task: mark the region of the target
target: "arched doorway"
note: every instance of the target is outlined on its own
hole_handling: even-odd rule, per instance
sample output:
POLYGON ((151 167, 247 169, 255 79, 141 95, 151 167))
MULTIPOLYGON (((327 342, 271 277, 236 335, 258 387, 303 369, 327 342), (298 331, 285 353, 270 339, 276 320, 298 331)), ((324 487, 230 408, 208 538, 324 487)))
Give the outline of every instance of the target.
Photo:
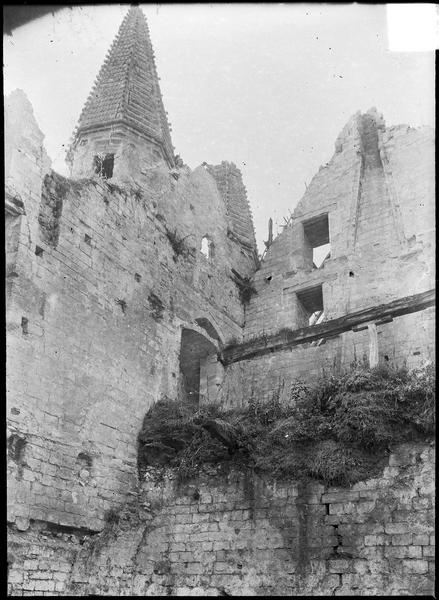
POLYGON ((199 403, 200 399, 206 399, 213 395, 208 392, 217 382, 219 377, 217 356, 218 348, 212 340, 194 329, 183 328, 181 337, 180 356, 180 371, 182 382, 180 388, 180 392, 195 403, 199 403))

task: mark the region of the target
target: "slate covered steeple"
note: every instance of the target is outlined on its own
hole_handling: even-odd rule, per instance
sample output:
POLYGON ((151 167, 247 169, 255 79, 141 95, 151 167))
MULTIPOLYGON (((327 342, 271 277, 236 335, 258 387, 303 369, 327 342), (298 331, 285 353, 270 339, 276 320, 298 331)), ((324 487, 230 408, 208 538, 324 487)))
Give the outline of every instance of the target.
POLYGON ((138 6, 132 5, 127 13, 111 46, 80 116, 68 159, 71 163, 73 176, 87 176, 102 169, 103 160, 114 161, 114 175, 128 174, 129 168, 128 159, 135 156, 133 169, 165 162, 169 168, 174 167, 175 161, 169 126, 163 104, 148 27, 144 14, 138 6))

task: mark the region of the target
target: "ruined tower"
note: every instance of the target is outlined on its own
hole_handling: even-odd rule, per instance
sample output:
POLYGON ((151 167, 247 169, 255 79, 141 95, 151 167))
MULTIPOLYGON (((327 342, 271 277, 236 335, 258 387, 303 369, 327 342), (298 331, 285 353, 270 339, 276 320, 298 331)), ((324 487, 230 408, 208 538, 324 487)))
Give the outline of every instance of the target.
POLYGON ((141 170, 161 163, 172 168, 175 162, 169 126, 163 104, 147 22, 140 8, 133 5, 128 11, 111 46, 80 116, 67 159, 71 169, 71 176, 75 178, 101 175, 106 178, 129 179, 139 174, 141 170))
MULTIPOLYGON (((8 522, 18 550, 9 557, 10 570, 22 569, 35 535, 42 543, 42 556, 47 539, 39 530, 94 532, 104 529, 108 511, 123 500, 137 482, 137 439, 146 411, 162 397, 190 396, 194 401, 215 400, 220 392, 224 370, 217 354, 232 339, 241 340, 245 314, 240 290, 232 271, 248 279, 256 269, 256 248, 250 210, 239 170, 225 161, 220 169, 176 165, 145 18, 138 6, 129 9, 79 120, 69 156, 73 178, 66 178, 53 171, 43 145, 43 137, 24 92, 16 91, 5 102, 7 286, 8 458, 8 522), (60 471, 69 490, 61 492, 60 471)), ((66 584, 53 581, 17 584, 19 588, 62 592, 66 584)))

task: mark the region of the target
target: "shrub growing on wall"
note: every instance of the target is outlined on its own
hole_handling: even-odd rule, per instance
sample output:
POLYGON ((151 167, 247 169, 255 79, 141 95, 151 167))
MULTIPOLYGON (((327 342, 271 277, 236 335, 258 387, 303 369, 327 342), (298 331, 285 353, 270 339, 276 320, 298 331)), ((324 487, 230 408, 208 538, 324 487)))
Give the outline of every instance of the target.
POLYGON ((203 464, 232 464, 284 479, 314 478, 328 485, 347 485, 379 474, 385 463, 392 444, 407 441, 424 440, 433 437, 435 416, 435 371, 433 365, 410 372, 379 367, 371 370, 358 367, 340 377, 328 377, 311 387, 297 381, 292 384, 289 402, 282 402, 276 393, 270 401, 250 400, 245 408, 223 410, 220 406, 209 404, 198 407, 188 402, 162 399, 147 412, 139 439, 139 471, 150 465, 163 465, 175 467, 181 479, 194 477, 203 464))

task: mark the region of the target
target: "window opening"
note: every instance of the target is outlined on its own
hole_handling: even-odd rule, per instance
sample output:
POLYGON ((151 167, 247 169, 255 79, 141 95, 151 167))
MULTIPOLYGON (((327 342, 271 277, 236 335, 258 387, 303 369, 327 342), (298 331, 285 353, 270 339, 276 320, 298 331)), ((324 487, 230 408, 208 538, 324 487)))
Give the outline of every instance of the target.
POLYGON ((212 356, 216 356, 216 349, 212 342, 198 332, 188 329, 183 329, 182 333, 180 351, 180 395, 197 405, 205 387, 205 381, 201 386, 202 365, 207 357, 212 356))
POLYGON ((22 317, 21 322, 21 326, 23 335, 25 335, 29 333, 28 326, 29 321, 28 320, 26 317, 22 317))
POLYGON ((298 302, 299 316, 299 326, 305 327, 321 323, 324 318, 324 311, 323 300, 322 285, 318 285, 296 293, 298 302))
POLYGON ((114 160, 114 154, 106 154, 104 158, 103 155, 94 155, 94 163, 95 173, 104 178, 105 179, 109 179, 113 176, 114 160))
POLYGON ((305 239, 312 251, 312 264, 313 268, 321 268, 325 261, 330 258, 330 250, 329 227, 328 214, 323 214, 303 222, 303 224, 305 239))
POLYGON ((215 252, 214 251, 214 245, 212 241, 206 236, 205 235, 202 239, 201 246, 201 252, 209 261, 213 260, 215 252))

